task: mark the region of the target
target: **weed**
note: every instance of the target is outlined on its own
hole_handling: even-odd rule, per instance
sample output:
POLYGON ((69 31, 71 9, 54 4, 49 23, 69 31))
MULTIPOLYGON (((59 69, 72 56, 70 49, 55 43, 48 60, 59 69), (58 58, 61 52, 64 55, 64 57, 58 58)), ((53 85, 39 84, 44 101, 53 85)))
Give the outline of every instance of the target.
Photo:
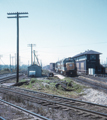
POLYGON ((51 94, 60 95, 66 97, 70 97, 75 98, 82 92, 85 87, 76 83, 70 78, 67 77, 63 79, 56 79, 56 76, 55 78, 53 77, 48 77, 48 79, 45 78, 43 79, 32 78, 29 84, 30 85, 22 85, 21 87, 27 88, 28 89, 32 89, 34 90, 43 92, 51 94), (56 83, 57 83, 60 82, 66 82, 67 84, 67 89, 73 90, 71 91, 65 91, 61 86, 61 85, 58 86, 58 90, 56 87, 56 83), (47 84, 48 82, 48 86, 47 84))

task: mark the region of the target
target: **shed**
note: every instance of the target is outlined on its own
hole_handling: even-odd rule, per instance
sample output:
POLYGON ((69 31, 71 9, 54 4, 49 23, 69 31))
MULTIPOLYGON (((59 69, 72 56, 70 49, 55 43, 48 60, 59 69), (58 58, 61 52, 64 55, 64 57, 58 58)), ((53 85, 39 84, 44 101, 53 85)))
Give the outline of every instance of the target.
POLYGON ((28 77, 34 76, 35 77, 41 77, 42 75, 42 70, 41 66, 39 66, 35 64, 28 67, 28 77))

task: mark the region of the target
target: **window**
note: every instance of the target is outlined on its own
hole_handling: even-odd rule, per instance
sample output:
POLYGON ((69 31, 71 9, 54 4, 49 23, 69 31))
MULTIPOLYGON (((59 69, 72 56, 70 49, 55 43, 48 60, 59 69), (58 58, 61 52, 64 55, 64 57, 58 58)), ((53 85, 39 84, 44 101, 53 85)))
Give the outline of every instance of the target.
POLYGON ((90 55, 90 60, 96 60, 96 55, 90 55))
POLYGON ((77 70, 79 70, 79 63, 76 63, 77 70))
POLYGON ((84 62, 82 62, 81 65, 81 70, 84 70, 84 62))

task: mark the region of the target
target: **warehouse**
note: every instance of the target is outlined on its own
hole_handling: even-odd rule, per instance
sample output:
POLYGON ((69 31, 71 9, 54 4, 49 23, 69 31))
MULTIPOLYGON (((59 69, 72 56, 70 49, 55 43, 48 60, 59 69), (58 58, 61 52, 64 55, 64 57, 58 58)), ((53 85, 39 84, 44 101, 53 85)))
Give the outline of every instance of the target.
POLYGON ((103 73, 103 67, 104 66, 100 65, 100 58, 99 58, 101 53, 91 50, 87 50, 89 51, 86 51, 77 55, 76 55, 72 57, 76 62, 77 73, 89 74, 93 74, 91 75, 95 74, 99 74, 103 73))
POLYGON ((42 75, 42 70, 41 66, 39 66, 35 64, 28 67, 28 77, 41 77, 42 75))

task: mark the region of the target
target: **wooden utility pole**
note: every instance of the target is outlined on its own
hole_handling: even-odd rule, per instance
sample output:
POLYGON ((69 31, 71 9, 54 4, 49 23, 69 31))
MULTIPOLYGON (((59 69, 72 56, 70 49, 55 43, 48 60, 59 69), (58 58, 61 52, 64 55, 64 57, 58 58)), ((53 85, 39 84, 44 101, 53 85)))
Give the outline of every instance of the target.
POLYGON ((2 56, 3 57, 1 54, 0 56, 0 60, 2 56))
POLYGON ((10 55, 10 72, 11 70, 11 53, 10 55))
POLYGON ((20 12, 22 13, 18 12, 16 13, 7 13, 7 15, 15 15, 17 16, 6 17, 9 18, 16 18, 17 20, 17 81, 16 81, 18 84, 19 80, 19 18, 25 18, 29 16, 21 16, 19 15, 28 14, 28 12, 20 12))
POLYGON ((14 56, 12 56, 12 68, 14 68, 13 60, 14 56))

